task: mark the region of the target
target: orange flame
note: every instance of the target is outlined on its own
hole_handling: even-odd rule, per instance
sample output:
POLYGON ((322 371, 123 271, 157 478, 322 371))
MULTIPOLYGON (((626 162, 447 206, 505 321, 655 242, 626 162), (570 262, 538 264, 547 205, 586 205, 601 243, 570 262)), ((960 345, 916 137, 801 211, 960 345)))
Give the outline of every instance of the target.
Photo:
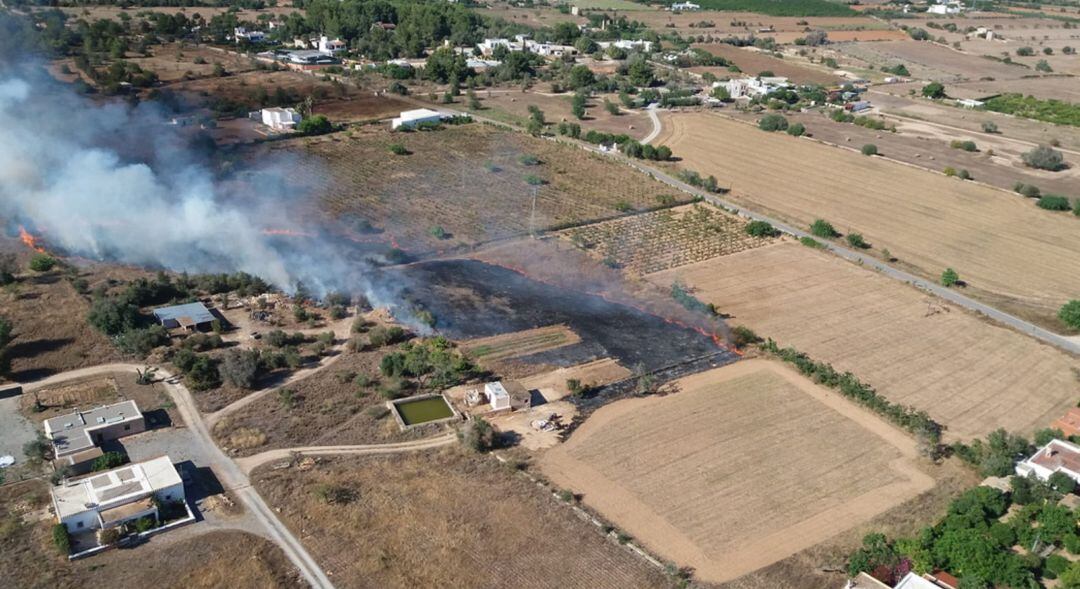
POLYGON ((44 247, 38 245, 35 237, 31 234, 21 225, 19 228, 19 236, 21 241, 28 247, 40 253, 44 253, 45 251, 44 247))

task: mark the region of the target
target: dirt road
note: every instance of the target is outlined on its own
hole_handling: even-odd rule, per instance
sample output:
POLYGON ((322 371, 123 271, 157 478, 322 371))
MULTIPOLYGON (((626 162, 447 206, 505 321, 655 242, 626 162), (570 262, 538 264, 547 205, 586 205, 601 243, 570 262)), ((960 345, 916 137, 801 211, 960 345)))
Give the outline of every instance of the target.
POLYGON ((387 454, 405 452, 435 448, 451 444, 456 440, 455 434, 451 432, 441 436, 406 442, 370 445, 319 446, 315 446, 275 449, 249 456, 236 459, 236 463, 243 472, 249 474, 257 467, 268 462, 287 459, 295 454, 304 455, 356 455, 387 454))

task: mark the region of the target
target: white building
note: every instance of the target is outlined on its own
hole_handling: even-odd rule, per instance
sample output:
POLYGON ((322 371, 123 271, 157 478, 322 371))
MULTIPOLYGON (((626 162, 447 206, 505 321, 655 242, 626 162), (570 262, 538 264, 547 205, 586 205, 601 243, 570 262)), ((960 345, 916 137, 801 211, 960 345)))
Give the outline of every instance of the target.
POLYGON ((1080 447, 1069 442, 1055 439, 1037 451, 1033 456, 1017 464, 1015 468, 1016 474, 1025 477, 1033 473, 1039 480, 1047 481, 1055 472, 1061 472, 1080 483, 1080 447))
POLYGON ((721 86, 726 88, 730 98, 735 99, 746 97, 751 98, 765 96, 781 88, 789 87, 786 77, 765 77, 761 78, 743 78, 733 79, 723 82, 713 82, 713 88, 721 86))
POLYGON ((669 10, 674 11, 696 11, 701 9, 701 6, 695 3, 691 2, 678 2, 670 5, 669 10))
POLYGON ((242 27, 236 27, 234 30, 234 37, 236 44, 245 41, 252 43, 258 43, 266 40, 266 34, 261 31, 249 31, 242 27))
POLYGON ((942 1, 942 2, 928 7, 927 12, 928 14, 949 15, 960 14, 964 8, 962 2, 955 0, 942 1))
POLYGON ((579 54, 574 46, 535 42, 526 35, 516 35, 513 40, 502 38, 488 38, 477 45, 482 55, 487 56, 492 55, 497 47, 503 47, 510 51, 529 51, 548 58, 560 58, 564 56, 571 56, 579 54))
POLYGON ((958 99, 956 102, 958 105, 967 108, 976 108, 986 105, 983 101, 972 99, 958 99))
POLYGON ((261 119, 263 124, 277 131, 293 130, 301 120, 301 116, 294 108, 288 108, 275 107, 261 109, 261 119))
POLYGON ((653 44, 651 41, 641 40, 620 40, 612 42, 597 42, 598 46, 603 49, 606 49, 612 46, 627 51, 633 51, 635 50, 647 53, 651 52, 653 44))
POLYGON ((324 35, 319 38, 317 49, 320 53, 334 55, 343 52, 347 49, 347 44, 339 39, 330 39, 324 35))
POLYGON ((132 464, 57 486, 52 488, 52 498, 54 510, 59 522, 64 524, 70 533, 111 528, 144 517, 158 518, 159 514, 155 499, 165 502, 185 501, 183 481, 168 455, 144 462, 132 464))
POLYGON ((489 401, 490 405, 492 411, 507 410, 511 410, 511 400, 510 395, 501 381, 485 384, 484 391, 489 401))
POLYGON ((441 121, 442 117, 441 113, 430 109, 422 108, 401 112, 399 117, 392 119, 392 129, 397 129, 401 127, 411 128, 424 123, 437 123, 441 121))

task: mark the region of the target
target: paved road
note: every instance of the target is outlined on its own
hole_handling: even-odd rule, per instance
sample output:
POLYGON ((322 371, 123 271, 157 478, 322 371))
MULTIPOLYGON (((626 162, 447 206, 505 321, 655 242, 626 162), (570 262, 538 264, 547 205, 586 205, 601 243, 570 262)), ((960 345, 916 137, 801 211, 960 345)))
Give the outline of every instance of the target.
POLYGON ((245 473, 249 473, 257 467, 270 461, 289 459, 293 454, 310 455, 363 455, 400 453, 434 448, 451 444, 456 441, 456 434, 451 432, 446 435, 406 442, 372 445, 316 446, 288 448, 271 450, 250 456, 236 459, 236 463, 245 473))
POLYGON ((646 111, 649 117, 652 122, 653 128, 649 135, 641 140, 641 144, 650 144, 662 131, 662 124, 657 114, 658 103, 652 103, 647 107, 646 111))
MULTIPOLYGON (((313 589, 333 589, 333 585, 317 563, 304 548, 300 542, 276 516, 251 485, 245 473, 217 447, 201 417, 189 391, 179 380, 163 370, 158 369, 157 376, 164 379, 164 385, 175 403, 185 423, 194 435, 194 442, 201 446, 200 450, 209 457, 211 466, 225 488, 230 489, 267 532, 267 536, 277 543, 301 573, 313 589)), ((30 391, 69 380, 117 372, 134 372, 143 366, 127 364, 109 364, 74 370, 24 385, 24 390, 30 391)))

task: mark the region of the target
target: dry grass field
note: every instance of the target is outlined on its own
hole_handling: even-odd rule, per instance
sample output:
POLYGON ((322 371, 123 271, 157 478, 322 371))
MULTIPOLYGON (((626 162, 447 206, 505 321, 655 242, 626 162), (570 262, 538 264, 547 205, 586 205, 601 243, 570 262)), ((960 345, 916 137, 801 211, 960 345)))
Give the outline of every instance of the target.
POLYGON ((341 458, 321 461, 311 470, 258 470, 253 478, 260 493, 294 532, 301 534, 306 547, 342 589, 365 587, 517 587, 523 589, 569 587, 619 588, 630 587, 667 587, 669 582, 662 573, 613 541, 604 539, 597 528, 583 520, 524 477, 501 465, 489 456, 466 455, 457 446, 441 452, 405 454, 391 457, 341 458), (320 499, 320 495, 340 498, 330 502, 320 499))
POLYGON ((220 64, 230 73, 248 72, 255 69, 254 60, 211 48, 207 46, 175 42, 161 45, 151 46, 151 57, 141 57, 134 53, 129 53, 125 60, 139 65, 142 69, 155 72, 163 84, 168 84, 186 79, 212 77, 215 64, 220 64))
POLYGON ((263 538, 237 531, 198 531, 197 524, 155 537, 147 544, 131 549, 112 550, 88 559, 71 562, 57 554, 49 530, 55 520, 46 512, 49 501, 48 485, 39 479, 0 487, 0 566, 4 571, 4 586, 15 588, 45 588, 73 589, 83 587, 156 587, 164 589, 211 589, 225 586, 243 589, 298 588, 306 586, 279 548, 263 538))
POLYGON ((660 196, 674 193, 668 186, 633 173, 602 155, 585 154, 573 147, 502 130, 488 125, 473 123, 432 132, 394 133, 383 127, 367 127, 328 137, 277 142, 269 147, 311 158, 296 168, 296 181, 322 195, 321 207, 333 216, 363 218, 395 237, 407 249, 418 246, 443 248, 457 244, 473 244, 565 224, 619 216, 624 206, 639 209, 657 205, 660 196), (402 144, 411 154, 400 156, 389 153, 391 144, 402 144), (441 238, 432 235, 431 228, 440 227, 448 234, 441 238), (522 158, 534 155, 540 162, 532 164, 522 158))
POLYGON ((892 280, 839 259, 791 242, 725 257, 649 277, 664 287, 676 279, 687 284, 702 301, 710 302, 733 316, 731 322, 753 328, 756 332, 858 376, 890 400, 922 409, 948 428, 944 435, 950 440, 969 440, 1001 427, 1024 434, 1046 426, 1076 402, 1080 362, 1055 349, 1007 329, 992 324, 892 280))
MULTIPOLYGON (((639 140, 645 137, 652 129, 652 125, 647 114, 640 110, 622 110, 620 115, 612 115, 605 110, 603 97, 591 97, 586 104, 586 120, 578 120, 572 113, 571 94, 554 94, 532 91, 524 93, 517 89, 494 89, 490 90, 480 90, 476 93, 484 109, 476 113, 481 116, 525 126, 530 115, 528 107, 534 105, 543 111, 548 122, 568 121, 580 124, 584 132, 594 130, 616 134, 625 134, 639 140)), ((619 105, 618 95, 610 95, 606 98, 619 105)), ((543 90, 547 90, 545 83, 543 90)))
POLYGON ((1080 234, 1074 217, 1039 210, 1012 194, 851 151, 781 134, 768 134, 752 126, 717 115, 698 113, 667 117, 661 141, 683 157, 684 167, 716 176, 721 184, 732 187, 730 198, 758 210, 772 213, 804 228, 819 217, 829 221, 841 232, 859 232, 877 248, 886 248, 905 265, 934 279, 947 267, 955 268, 968 284, 968 292, 1011 298, 1015 309, 1048 319, 1064 302, 1080 293, 1080 273, 1075 272, 1073 262, 1080 253, 1080 234))
POLYGON ((676 393, 667 396, 621 400, 597 410, 563 445, 550 450, 541 457, 541 470, 557 484, 583 494, 583 501, 660 555, 695 570, 695 577, 706 582, 724 582, 764 567, 821 542, 934 487, 934 480, 918 467, 914 441, 871 414, 822 389, 781 364, 763 360, 749 360, 678 380, 676 393))
POLYGON ((903 63, 915 78, 951 82, 965 80, 976 80, 988 76, 998 79, 1012 79, 1037 74, 1034 70, 1023 66, 1005 64, 973 54, 962 52, 933 42, 917 42, 909 40, 901 41, 845 43, 834 48, 848 57, 856 59, 876 69, 903 63))
MULTIPOLYGON (((772 71, 774 75, 787 77, 793 82, 799 84, 819 84, 828 85, 837 83, 842 79, 825 70, 819 70, 795 61, 794 59, 781 59, 766 53, 752 49, 738 48, 727 44, 717 43, 694 46, 714 55, 728 60, 738 66, 740 70, 749 75, 757 75, 763 71, 772 71)), ((731 75, 725 68, 705 67, 696 67, 689 70, 700 73, 710 71, 719 77, 726 77, 731 75)))
POLYGON ((773 239, 752 237, 745 232, 746 220, 723 211, 709 204, 694 204, 642 214, 562 231, 561 235, 588 252, 637 274, 646 274, 719 256, 738 252, 768 244, 773 239))

